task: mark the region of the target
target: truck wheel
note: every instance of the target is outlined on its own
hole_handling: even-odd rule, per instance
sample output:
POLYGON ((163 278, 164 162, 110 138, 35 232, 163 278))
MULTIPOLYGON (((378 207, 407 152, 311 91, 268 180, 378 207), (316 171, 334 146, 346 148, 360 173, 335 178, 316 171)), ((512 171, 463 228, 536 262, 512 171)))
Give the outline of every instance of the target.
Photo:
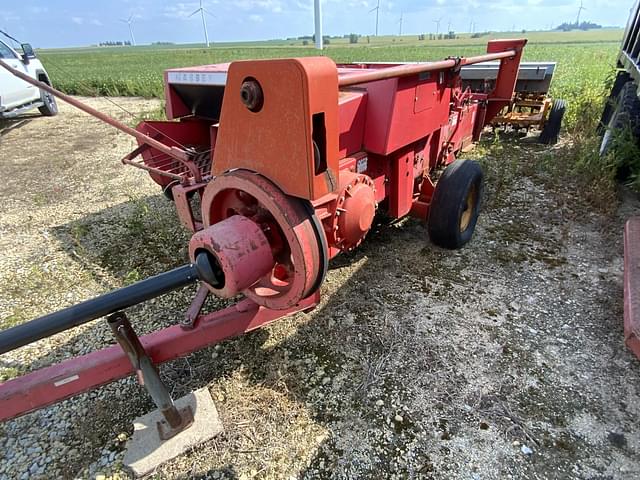
POLYGON ((44 104, 40 107, 38 109, 43 116, 54 116, 58 114, 58 109, 56 101, 54 96, 49 93, 50 92, 41 91, 41 98, 44 104))
POLYGON ((483 172, 478 162, 469 160, 456 160, 447 167, 437 183, 432 200, 427 223, 428 231, 432 242, 441 247, 449 249, 457 249, 469 242, 475 229, 479 213, 483 189, 483 172))
POLYGON ((602 138, 599 152, 601 157, 607 155, 615 146, 615 132, 629 128, 634 138, 637 139, 640 137, 640 100, 637 95, 637 86, 632 82, 627 82, 622 88, 618 97, 616 105, 602 138))
POLYGON ((557 143, 562 124, 562 122, 566 109, 566 102, 560 98, 553 101, 553 102, 549 117, 539 137, 540 143, 551 145, 557 143))

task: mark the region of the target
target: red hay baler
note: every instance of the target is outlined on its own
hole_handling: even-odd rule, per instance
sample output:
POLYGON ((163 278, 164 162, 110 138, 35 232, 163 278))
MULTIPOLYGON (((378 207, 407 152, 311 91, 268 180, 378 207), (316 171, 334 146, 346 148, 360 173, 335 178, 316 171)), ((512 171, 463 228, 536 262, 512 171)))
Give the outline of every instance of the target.
POLYGON ((476 225, 483 188, 483 173, 477 162, 455 158, 479 139, 483 129, 512 99, 525 40, 497 40, 489 42, 486 55, 415 64, 337 64, 325 57, 248 61, 169 70, 165 74, 167 121, 144 121, 134 130, 85 105, 0 63, 14 74, 137 138, 139 146, 121 161, 147 171, 175 203, 181 223, 193 233, 189 246, 189 264, 1 332, 0 354, 106 315, 119 344, 8 381, 0 385, 0 420, 10 419, 136 372, 170 425, 164 436, 170 436, 190 425, 188 412, 177 411, 154 366, 259 327, 290 314, 313 309, 319 303, 319 291, 332 257, 357 247, 369 231, 378 207, 396 219, 410 214, 426 221, 431 241, 444 248, 459 248, 469 241, 476 225), (169 328, 138 338, 121 310, 196 281, 201 285, 184 318, 169 328), (493 90, 478 92, 463 86, 460 73, 462 66, 498 59, 500 66, 493 90), (201 313, 202 306, 210 293, 227 299, 242 293, 244 299, 220 312, 201 313), (195 211, 191 196, 199 195, 201 211, 195 211), (432 174, 446 166, 436 183, 432 174))

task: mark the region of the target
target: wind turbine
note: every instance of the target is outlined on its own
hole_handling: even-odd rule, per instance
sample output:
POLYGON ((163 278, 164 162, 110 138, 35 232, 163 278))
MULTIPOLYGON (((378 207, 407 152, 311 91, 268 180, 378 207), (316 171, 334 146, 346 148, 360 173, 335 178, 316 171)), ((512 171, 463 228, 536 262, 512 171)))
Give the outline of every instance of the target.
POLYGON ((377 6, 371 9, 369 12, 370 13, 374 11, 376 11, 376 22, 375 35, 377 38, 378 34, 378 26, 379 16, 380 4, 380 0, 377 0, 377 6))
POLYGON ((580 19, 581 11, 586 9, 583 5, 583 1, 581 0, 577 15, 576 26, 579 26, 580 24, 580 19))
POLYGON ((323 42, 322 21, 321 4, 321 0, 314 0, 314 9, 315 31, 315 43, 316 49, 323 50, 323 42))
POLYGON ((121 19, 120 21, 124 23, 128 24, 133 47, 134 46, 136 46, 136 43, 132 27, 133 21, 133 15, 129 15, 131 16, 127 19, 121 19))
POLYGON ((201 13, 201 15, 203 27, 205 39, 206 47, 209 47, 210 45, 207 28, 205 16, 205 13, 214 16, 214 15, 209 12, 204 8, 203 4, 203 0, 200 0, 199 4, 199 8, 189 15, 189 17, 191 17, 197 13, 201 13))
POLYGON ((441 17, 437 20, 432 21, 435 23, 436 23, 436 37, 438 36, 439 32, 440 22, 441 22, 443 17, 441 17))
POLYGON ((403 12, 401 12, 400 18, 398 24, 399 22, 399 36, 402 36, 402 30, 403 16, 403 12))
POLYGON ((452 23, 450 18, 448 22, 447 33, 451 32, 451 25, 452 23))

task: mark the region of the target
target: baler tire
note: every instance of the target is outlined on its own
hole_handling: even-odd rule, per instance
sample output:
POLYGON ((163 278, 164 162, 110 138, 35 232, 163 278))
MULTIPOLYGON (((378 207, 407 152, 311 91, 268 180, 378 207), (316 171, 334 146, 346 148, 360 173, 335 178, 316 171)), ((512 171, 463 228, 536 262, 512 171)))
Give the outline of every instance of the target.
POLYGON ((602 138, 599 152, 601 157, 606 156, 611 150, 615 148, 615 131, 620 131, 629 128, 634 139, 640 139, 640 100, 637 95, 637 87, 634 82, 629 81, 623 86, 618 96, 616 105, 602 138))
POLYGON ((553 101, 553 102, 548 119, 544 126, 539 138, 540 143, 550 145, 557 143, 561 129, 563 117, 566 111, 566 102, 560 98, 553 101))
POLYGON ((427 221, 427 226, 430 239, 434 244, 447 249, 459 249, 471 240, 475 229, 480 209, 484 185, 482 168, 478 162, 470 160, 456 160, 448 166, 436 184, 427 221))

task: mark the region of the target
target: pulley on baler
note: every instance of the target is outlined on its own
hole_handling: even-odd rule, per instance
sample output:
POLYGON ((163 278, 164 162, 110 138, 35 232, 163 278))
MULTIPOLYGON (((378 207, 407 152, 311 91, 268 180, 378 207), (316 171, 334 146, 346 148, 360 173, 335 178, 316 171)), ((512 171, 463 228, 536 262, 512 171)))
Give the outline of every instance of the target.
MULTIPOLYGON (((251 61, 168 70, 165 75, 168 122, 146 121, 132 129, 19 72, 0 61, 1 67, 135 137, 140 145, 121 161, 147 171, 174 201, 181 223, 193 233, 188 247, 191 264, 0 333, 0 354, 196 281, 201 283, 198 292, 181 323, 138 339, 130 328, 115 331, 119 344, 0 384, 0 420, 12 418, 138 371, 141 380, 147 375, 159 389, 153 366, 261 326, 289 314, 315 308, 330 258, 359 246, 371 228, 378 205, 396 219, 410 214, 426 221, 432 241, 445 248, 459 248, 471 239, 477 220, 482 193, 482 171, 476 162, 455 159, 458 154, 480 138, 483 127, 511 101, 525 40, 496 40, 489 43, 486 55, 415 64, 337 64, 325 57, 251 61), (493 90, 476 92, 462 86, 460 67, 488 60, 500 60, 500 69, 493 90), (242 294, 244 299, 222 311, 201 313, 206 297, 211 293, 228 299, 242 294), (200 195, 200 211, 195 211, 190 196, 200 195), (444 172, 436 183, 431 174, 444 166, 444 172)), ((173 428, 178 430, 188 425, 162 391, 151 392, 173 428)))

